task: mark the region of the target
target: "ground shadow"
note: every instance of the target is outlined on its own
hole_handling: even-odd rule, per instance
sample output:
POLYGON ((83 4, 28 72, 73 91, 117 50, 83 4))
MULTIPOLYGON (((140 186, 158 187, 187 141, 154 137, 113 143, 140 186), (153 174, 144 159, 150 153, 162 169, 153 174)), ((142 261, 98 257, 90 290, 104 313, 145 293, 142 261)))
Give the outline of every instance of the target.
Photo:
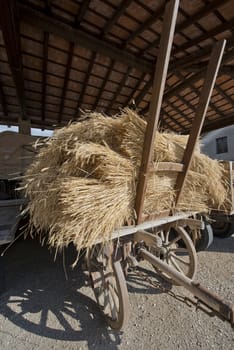
POLYGON ((234 253, 234 236, 232 236, 228 238, 221 238, 215 237, 213 242, 211 245, 207 250, 208 251, 212 252, 229 253, 234 253))
MULTIPOLYGON (((87 347, 90 349, 116 349, 121 340, 120 333, 113 332, 108 329, 97 305, 95 301, 82 290, 87 283, 87 278, 80 265, 81 261, 74 270, 67 268, 68 278, 67 282, 64 275, 62 256, 58 256, 54 263, 53 258, 54 252, 50 252, 44 247, 40 247, 38 242, 26 240, 17 244, 10 249, 5 257, 6 281, 6 292, 0 297, 0 313, 17 326, 35 334, 45 337, 61 340, 74 341, 87 341, 87 347)), ((67 261, 74 261, 73 250, 67 253, 67 261)))

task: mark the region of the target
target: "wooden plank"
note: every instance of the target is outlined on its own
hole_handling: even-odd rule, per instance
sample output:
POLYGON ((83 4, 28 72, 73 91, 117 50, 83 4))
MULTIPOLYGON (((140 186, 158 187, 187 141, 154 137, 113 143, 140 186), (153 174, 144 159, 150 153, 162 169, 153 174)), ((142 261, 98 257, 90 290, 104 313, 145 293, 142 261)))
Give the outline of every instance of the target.
POLYGON ((184 168, 184 165, 180 163, 168 162, 159 162, 154 166, 156 167, 151 166, 149 167, 149 171, 150 173, 155 172, 169 171, 178 172, 183 172, 184 168))
POLYGON ((169 62, 169 61, 176 21, 179 4, 179 0, 172 0, 167 4, 166 9, 161 38, 159 53, 154 76, 154 82, 149 114, 149 120, 147 124, 142 155, 141 167, 140 170, 135 203, 135 207, 138 223, 140 223, 142 218, 143 207, 145 194, 148 171, 152 155, 156 132, 159 119, 163 95, 169 62))
POLYGON ((62 91, 60 107, 59 111, 58 120, 58 124, 60 124, 62 119, 62 115, 65 101, 65 98, 67 90, 67 86, 68 84, 71 67, 72 59, 73 59, 74 47, 74 43, 70 43, 69 48, 67 62, 65 74, 64 79, 63 89, 62 91))
POLYGON ((0 103, 2 107, 2 109, 4 116, 8 116, 7 107, 6 100, 4 92, 2 88, 2 85, 0 81, 0 103))
POLYGON ((135 68, 141 71, 152 74, 153 70, 153 64, 149 60, 143 59, 129 51, 113 45, 108 41, 85 32, 79 28, 75 28, 63 22, 52 16, 49 16, 46 14, 34 9, 27 5, 19 4, 20 10, 20 16, 21 20, 32 25, 42 29, 43 30, 63 38, 68 41, 80 46, 102 54, 108 56, 112 59, 123 63, 127 65, 135 68))
POLYGON ((21 56, 20 33, 20 29, 18 11, 17 4, 15 0, 10 1, 6 0, 1 0, 0 23, 2 31, 9 63, 12 75, 15 83, 17 96, 21 112, 21 119, 27 119, 26 106, 24 87, 24 82, 22 65, 21 56))
POLYGON ((103 33, 105 36, 108 33, 121 16, 129 6, 133 0, 122 0, 121 4, 120 5, 117 10, 114 11, 114 15, 112 17, 107 23, 104 28, 103 33))
POLYGON ((45 121, 45 113, 46 95, 46 88, 47 72, 48 54, 48 48, 49 34, 48 32, 44 32, 44 36, 43 51, 43 63, 42 82, 42 121, 45 121))
POLYGON ((195 149, 196 143, 199 137, 205 118, 211 96, 220 65, 224 50, 226 42, 226 40, 222 40, 216 44, 212 52, 211 57, 209 62, 205 79, 203 87, 201 93, 197 109, 192 126, 190 135, 187 144, 184 154, 182 162, 185 165, 184 172, 178 175, 175 188, 177 192, 175 203, 176 204, 178 203, 181 197, 183 190, 186 178, 190 167, 195 149))

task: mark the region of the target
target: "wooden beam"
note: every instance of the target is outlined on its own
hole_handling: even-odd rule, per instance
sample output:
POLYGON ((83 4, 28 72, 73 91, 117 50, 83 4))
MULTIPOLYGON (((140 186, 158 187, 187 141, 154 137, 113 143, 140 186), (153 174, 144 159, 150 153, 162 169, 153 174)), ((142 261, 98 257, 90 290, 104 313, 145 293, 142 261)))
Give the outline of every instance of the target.
MULTIPOLYGON (((182 31, 186 28, 199 21, 199 20, 207 15, 213 11, 211 10, 213 10, 231 0, 215 0, 210 3, 209 3, 196 13, 176 26, 176 33, 178 33, 182 31)), ((148 51, 158 46, 160 40, 156 39, 146 47, 145 47, 144 51, 148 51)), ((207 37, 215 36, 216 34, 212 34, 211 30, 211 34, 209 34, 209 32, 202 34, 205 35, 203 36, 209 38, 207 37)), ((177 47, 179 48, 174 51, 176 52, 184 50, 180 48, 184 45, 177 47)), ((192 40, 187 43, 184 43, 190 46, 188 47, 190 47, 196 44, 189 45, 192 40)), ((220 29, 216 29, 218 32, 216 33, 218 34, 219 30, 220 29)), ((194 40, 200 40, 198 38, 194 40)), ((226 29, 222 30, 220 31, 224 31, 226 29)), ((196 42, 199 43, 200 41, 196 42)), ((206 39, 201 39, 204 40, 206 39)))
POLYGON ((208 32, 200 36, 181 45, 176 49, 173 52, 173 54, 186 50, 194 46, 207 39, 215 36, 221 33, 231 29, 234 27, 234 19, 233 19, 229 21, 218 26, 217 26, 208 32))
POLYGON ((111 29, 121 16, 129 6, 131 4, 132 0, 122 0, 121 4, 120 5, 117 10, 114 11, 114 14, 110 20, 108 21, 103 30, 103 35, 106 35, 111 29))
POLYGON ((130 35, 125 42, 125 45, 132 41, 143 32, 146 30, 156 22, 163 14, 165 7, 165 3, 163 3, 163 5, 151 16, 135 31, 132 33, 130 35))
POLYGON ((195 116, 192 126, 192 131, 190 134, 184 154, 182 162, 184 165, 184 172, 179 174, 177 178, 175 188, 177 192, 176 194, 175 205, 177 205, 180 199, 183 192, 185 182, 191 165, 196 144, 202 129, 209 103, 212 93, 215 82, 221 62, 226 42, 224 39, 216 44, 213 50, 208 66, 204 83, 203 87, 201 91, 199 102, 195 116))
POLYGON ((149 166, 152 158, 153 148, 159 118, 167 72, 169 63, 170 53, 172 45, 177 15, 179 4, 179 0, 172 0, 167 4, 166 8, 160 44, 159 53, 154 76, 153 90, 149 114, 149 118, 146 129, 139 177, 137 188, 135 204, 135 208, 137 216, 137 222, 140 223, 142 219, 144 200, 149 166))
POLYGON ((77 45, 81 46, 109 57, 112 59, 137 69, 143 72, 152 74, 153 70, 152 62, 145 59, 143 59, 132 53, 119 47, 115 46, 108 41, 101 39, 89 34, 78 28, 73 27, 52 16, 48 16, 40 11, 36 10, 29 6, 20 4, 20 16, 21 20, 32 25, 41 29, 44 31, 49 32, 77 45))
POLYGON ((76 17, 75 22, 78 27, 82 21, 85 14, 89 7, 90 2, 92 1, 90 0, 86 0, 82 2, 79 9, 78 15, 76 17))
POLYGON ((93 106, 94 111, 97 107, 98 103, 100 99, 106 84, 113 69, 114 63, 116 63, 112 60, 109 67, 108 68, 105 78, 103 80, 101 87, 99 89, 98 96, 97 94, 96 100, 93 106))
POLYGON ((146 74, 144 73, 142 73, 138 81, 135 86, 132 90, 132 92, 129 96, 126 102, 125 103, 126 106, 128 106, 131 102, 132 101, 136 91, 139 90, 140 86, 142 82, 146 76, 146 74))
POLYGON ((47 71, 48 55, 48 47, 49 33, 45 32, 44 32, 44 36, 43 51, 43 57, 42 80, 42 120, 44 123, 45 119, 45 114, 46 96, 47 71))
POLYGON ((152 173, 153 172, 162 172, 166 171, 179 172, 183 172, 184 168, 184 165, 180 163, 168 162, 159 162, 154 166, 149 167, 149 171, 152 173))
POLYGON ((77 105, 76 107, 75 118, 78 118, 79 114, 79 110, 82 104, 83 99, 88 83, 89 78, 92 71, 93 65, 95 61, 97 54, 94 52, 93 52, 90 59, 87 71, 84 82, 83 81, 82 88, 81 93, 80 93, 77 105))
POLYGON ((59 125, 61 123, 63 108, 64 108, 65 98, 66 95, 68 82, 70 73, 72 60, 74 51, 74 43, 70 43, 69 48, 67 62, 66 69, 65 73, 64 80, 63 88, 61 98, 60 108, 59 110, 58 121, 59 125))
POLYGON ((213 10, 223 5, 229 1, 231 0, 214 0, 210 3, 209 3, 200 10, 193 15, 188 18, 176 26, 176 33, 178 33, 190 26, 209 14, 212 13, 213 10))
POLYGON ((137 106, 143 99, 146 94, 147 94, 153 83, 153 78, 150 78, 148 82, 147 82, 142 90, 135 99, 135 102, 137 106))
POLYGON ((233 114, 225 116, 221 116, 214 120, 207 122, 205 122, 203 127, 202 129, 202 133, 207 132, 221 128, 231 125, 233 125, 233 122, 234 118, 233 114))
POLYGON ((21 114, 21 119, 27 119, 26 106, 24 88, 24 82, 21 55, 20 37, 19 35, 20 31, 18 11, 17 5, 15 0, 7 1, 9 0, 2 0, 0 3, 0 24, 2 31, 9 63, 13 79, 15 83, 17 96, 20 108, 21 114))
POLYGON ((4 116, 8 116, 7 107, 5 95, 3 90, 1 82, 0 83, 0 103, 2 107, 2 109, 4 116))
POLYGON ((123 77, 120 82, 116 91, 107 108, 106 109, 105 113, 107 113, 108 114, 116 100, 120 93, 127 80, 129 77, 130 71, 133 69, 130 67, 128 67, 127 71, 123 75, 123 77))

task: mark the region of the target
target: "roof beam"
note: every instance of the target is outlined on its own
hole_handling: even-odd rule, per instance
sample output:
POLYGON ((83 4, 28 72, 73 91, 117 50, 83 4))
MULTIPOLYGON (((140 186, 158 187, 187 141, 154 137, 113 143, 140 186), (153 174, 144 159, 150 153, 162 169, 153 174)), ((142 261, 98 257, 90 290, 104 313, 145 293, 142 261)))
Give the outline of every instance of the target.
POLYGON ((202 129, 202 133, 214 130, 231 125, 233 125, 233 114, 230 115, 224 116, 222 116, 212 121, 206 122, 203 127, 202 129))
POLYGON ((130 35, 125 42, 126 46, 130 41, 132 41, 143 32, 146 30, 158 20, 158 18, 162 16, 164 12, 165 6, 165 4, 163 4, 160 8, 139 27, 136 31, 131 34, 130 35))
POLYGON ((17 96, 21 112, 21 119, 27 119, 24 86, 23 72, 22 65, 21 56, 20 37, 19 35, 20 31, 18 11, 17 5, 15 0, 10 1, 6 0, 2 0, 0 3, 0 22, 6 48, 9 63, 12 75, 15 83, 17 96))
POLYGON ((48 15, 32 8, 26 5, 20 4, 20 16, 21 20, 39 28, 45 31, 53 34, 63 38, 68 41, 91 50, 110 57, 112 59, 137 69, 146 73, 153 73, 153 64, 149 61, 145 59, 140 58, 136 55, 131 53, 130 51, 124 50, 120 47, 114 46, 109 42, 105 40, 97 38, 94 36, 87 33, 80 29, 65 23, 52 16, 48 16, 48 15))
MULTIPOLYGON (((210 3, 209 3, 196 13, 177 25, 175 32, 178 33, 185 29, 193 24, 194 24, 202 18, 209 14, 213 10, 231 0, 215 0, 210 3)), ((159 43, 159 39, 157 39, 155 40, 144 49, 147 51, 152 49, 155 47, 157 47, 159 43)))
POLYGON ((108 21, 103 30, 103 35, 106 35, 111 29, 121 16, 129 6, 131 4, 132 0, 122 0, 122 1, 119 7, 114 13, 113 17, 108 21))
POLYGON ((63 88, 62 93, 60 106, 58 118, 58 123, 60 124, 61 122, 63 109, 64 107, 65 97, 67 89, 68 82, 70 73, 72 60, 74 51, 74 43, 70 43, 69 47, 68 56, 66 67, 66 70, 64 80, 63 88))
POLYGON ((126 72, 127 73, 124 73, 123 77, 120 82, 116 91, 107 108, 106 109, 106 113, 108 114, 116 100, 120 93, 127 80, 129 77, 130 72, 132 68, 130 67, 129 66, 126 72))
POLYGON ((177 25, 176 30, 177 33, 183 30, 187 27, 190 26, 198 21, 202 18, 206 16, 214 10, 220 6, 231 0, 214 0, 210 3, 209 3, 196 13, 184 21, 177 25))
POLYGON ((43 53, 43 68, 42 79, 42 120, 44 123, 45 119, 45 112, 46 94, 46 86, 47 72, 48 54, 48 46, 49 34, 48 32, 44 32, 44 36, 43 53))
POLYGON ((135 86, 132 90, 132 92, 125 103, 126 106, 128 106, 131 102, 135 93, 139 88, 146 75, 145 73, 142 73, 135 86))
POLYGON ((92 71, 93 65, 95 61, 97 53, 93 52, 91 58, 89 62, 88 69, 86 74, 85 79, 83 83, 81 92, 80 93, 78 102, 76 108, 75 117, 76 119, 79 115, 79 110, 82 104, 83 99, 88 82, 90 75, 92 71))
POLYGON ((78 27, 80 25, 81 21, 82 21, 85 14, 88 8, 91 1, 92 0, 85 0, 87 1, 83 1, 81 5, 77 16, 76 17, 76 21, 75 21, 78 27))
POLYGON ((97 106, 102 94, 106 84, 112 71, 113 67, 115 62, 112 60, 109 67, 108 68, 105 78, 104 78, 101 86, 99 90, 98 94, 96 98, 96 100, 93 106, 94 111, 95 110, 97 106))
POLYGON ((230 30, 234 25, 234 19, 231 20, 216 27, 206 33, 205 33, 197 38, 188 41, 184 44, 179 46, 173 52, 173 54, 175 54, 181 51, 187 50, 193 46, 194 46, 207 39, 215 36, 227 30, 230 30))
POLYGON ((7 116, 8 114, 7 110, 7 106, 4 92, 2 86, 1 81, 0 83, 0 103, 2 106, 2 108, 4 116, 7 116))

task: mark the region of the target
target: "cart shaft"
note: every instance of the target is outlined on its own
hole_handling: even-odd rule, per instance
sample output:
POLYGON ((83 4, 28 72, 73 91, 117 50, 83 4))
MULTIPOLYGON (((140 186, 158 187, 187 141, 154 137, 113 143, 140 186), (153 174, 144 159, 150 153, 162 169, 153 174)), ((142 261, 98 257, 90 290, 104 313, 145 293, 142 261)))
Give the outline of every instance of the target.
POLYGON ((157 269, 165 273, 178 284, 185 287, 188 290, 202 303, 211 310, 217 314, 221 318, 226 320, 231 323, 232 327, 234 327, 234 305, 226 301, 218 295, 202 286, 199 282, 196 282, 183 275, 173 268, 146 250, 141 248, 139 253, 142 258, 148 261, 157 269))

